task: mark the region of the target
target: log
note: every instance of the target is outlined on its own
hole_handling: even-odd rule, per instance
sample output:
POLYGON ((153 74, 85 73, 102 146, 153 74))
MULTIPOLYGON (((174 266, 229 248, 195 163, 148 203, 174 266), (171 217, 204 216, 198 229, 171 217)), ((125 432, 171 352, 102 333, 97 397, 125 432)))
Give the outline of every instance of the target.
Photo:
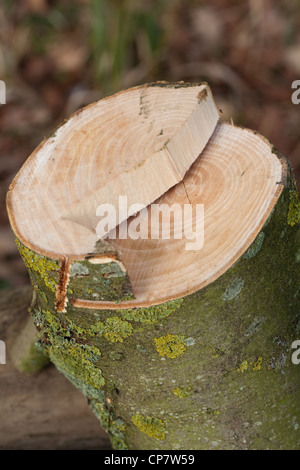
POLYGON ((48 365, 50 361, 42 346, 39 344, 37 332, 30 316, 15 339, 11 349, 11 353, 12 361, 16 369, 17 369, 21 372, 32 374, 38 372, 48 365))
POLYGON ((28 330, 28 320, 32 321, 27 312, 31 302, 32 292, 30 285, 22 287, 2 290, 0 301, 0 336, 6 345, 6 364, 0 364, 0 414, 1 418, 0 433, 0 450, 80 450, 111 449, 106 432, 100 428, 99 422, 88 406, 84 397, 52 364, 37 372, 33 372, 26 367, 26 373, 20 372, 13 361, 13 351, 15 343, 19 343, 19 336, 23 336, 24 330, 28 330))
POLYGON ((189 118, 210 93, 181 114, 181 95, 199 93, 198 86, 156 84, 133 89, 106 99, 104 109, 112 109, 109 119, 110 132, 107 144, 103 136, 95 152, 95 141, 101 136, 102 108, 98 101, 63 125, 52 138, 41 144, 15 178, 7 195, 8 212, 21 255, 29 271, 34 290, 32 316, 42 343, 52 362, 87 398, 92 409, 109 435, 113 449, 295 449, 299 447, 298 433, 300 369, 291 360, 291 346, 299 333, 299 237, 300 204, 292 170, 288 162, 265 138, 250 130, 223 123, 217 125, 203 114, 197 125, 189 118), (141 110, 138 106, 121 106, 116 114, 115 103, 133 102, 142 91, 147 97, 147 114, 140 120, 155 141, 163 119, 172 138, 178 136, 179 154, 189 155, 178 181, 171 178, 164 159, 159 166, 147 135, 137 132, 131 122, 139 119, 141 110), (111 230, 97 238, 97 207, 107 201, 114 206, 120 194, 140 205, 137 213, 132 212, 108 226, 111 230), (136 148, 143 148, 151 176, 137 170, 136 148), (195 136, 194 123, 199 133, 199 157, 189 150, 188 140, 180 134, 195 136), (175 129, 168 114, 170 109, 183 118, 180 126, 175 118, 175 129), (214 127, 206 146, 207 130, 214 127))

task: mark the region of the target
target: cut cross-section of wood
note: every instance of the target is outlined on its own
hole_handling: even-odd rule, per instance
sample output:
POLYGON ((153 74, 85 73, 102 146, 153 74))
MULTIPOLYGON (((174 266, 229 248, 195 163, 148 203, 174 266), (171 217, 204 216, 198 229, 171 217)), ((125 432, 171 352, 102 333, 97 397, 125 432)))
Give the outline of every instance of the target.
MULTIPOLYGON (((83 235, 91 234, 91 230, 81 231, 82 226, 70 223, 74 233, 78 232, 77 241, 74 252, 67 257, 68 270, 76 273, 56 291, 66 306, 67 285, 70 281, 72 302, 78 307, 95 308, 121 308, 153 305, 184 296, 210 283, 228 269, 252 243, 272 210, 282 190, 286 167, 267 140, 249 130, 236 127, 229 124, 219 124, 205 149, 186 174, 184 179, 139 213, 120 224, 116 236, 103 241, 87 253, 88 244, 83 235), (103 293, 101 280, 98 287, 94 282, 92 296, 73 286, 79 276, 84 285, 85 268, 93 280, 98 268, 104 277, 109 273, 122 279, 122 285, 118 290, 112 289, 109 295, 103 293), (157 217, 151 217, 163 204, 172 209, 176 203, 184 211, 184 205, 193 205, 193 212, 185 217, 185 226, 190 229, 184 232, 184 224, 175 217, 169 219, 170 236, 163 238, 157 217), (140 224, 141 233, 137 239, 130 235, 131 224, 140 224), (203 212, 199 212, 197 221, 197 205, 203 207, 203 212), (147 233, 142 233, 144 226, 148 226, 147 233), (200 231, 197 244, 196 233, 200 231)), ((62 258, 61 266, 66 265, 65 257, 61 257, 61 240, 68 242, 70 234, 60 226, 56 226, 45 210, 34 185, 23 185, 24 178, 17 177, 8 196, 8 206, 12 224, 17 235, 24 245, 43 255, 49 256, 49 248, 47 227, 55 227, 56 231, 52 233, 50 257, 57 259, 62 258), (31 222, 40 224, 32 244, 31 222)), ((60 200, 60 193, 54 193, 52 201, 60 200)), ((34 180, 38 182, 38 175, 31 174, 34 180)), ((61 267, 60 276, 64 280, 64 273, 61 267)), ((44 172, 51 178, 45 165, 44 172)))
POLYGON ((213 135, 201 156, 192 166, 182 181, 137 215, 119 226, 116 239, 107 239, 121 255, 123 264, 125 265, 135 293, 136 299, 115 305, 103 302, 92 302, 76 299, 72 302, 76 307, 120 309, 150 306, 185 296, 202 288, 212 282, 231 267, 247 249, 256 238, 275 205, 281 193, 287 169, 285 162, 279 158, 268 141, 252 131, 223 123, 218 125, 213 135), (193 205, 193 212, 186 217, 185 223, 175 216, 170 218, 170 237, 164 239, 161 232, 158 239, 150 238, 151 232, 157 233, 161 228, 162 222, 157 226, 158 218, 150 216, 164 204, 170 208, 177 204, 181 207, 184 215, 184 205, 193 205), (136 224, 141 228, 140 238, 134 240, 130 235, 130 223, 136 224), (124 231, 129 235, 124 237, 124 231))
MULTIPOLYGON (((50 256, 58 254, 65 256, 82 255, 94 251, 95 242, 103 235, 95 232, 99 218, 96 214, 97 207, 103 204, 111 204, 118 209, 119 195, 127 196, 128 210, 134 203, 147 206, 180 181, 206 145, 216 126, 219 116, 219 112, 214 102, 209 87, 205 84, 195 85, 159 83, 159 82, 130 89, 96 102, 74 115, 49 138, 40 145, 27 161, 13 183, 13 191, 11 195, 12 210, 18 223, 17 230, 31 245, 46 251, 50 256)), ((125 218, 134 213, 129 211, 125 218)))
POLYGON ((182 180, 187 171, 205 147, 214 130, 219 118, 219 113, 207 84, 188 86, 172 86, 161 83, 135 88, 129 92, 116 95, 109 100, 101 101, 101 114, 103 114, 101 125, 101 133, 94 146, 100 149, 101 166, 110 168, 112 160, 117 163, 111 173, 106 173, 106 179, 98 187, 91 183, 95 188, 89 195, 73 205, 62 217, 77 223, 97 232, 99 238, 105 236, 107 232, 98 228, 97 207, 110 204, 117 209, 117 217, 116 226, 137 212, 136 205, 146 207, 169 189, 182 180), (122 212, 119 208, 120 194, 127 199, 127 210, 122 212))

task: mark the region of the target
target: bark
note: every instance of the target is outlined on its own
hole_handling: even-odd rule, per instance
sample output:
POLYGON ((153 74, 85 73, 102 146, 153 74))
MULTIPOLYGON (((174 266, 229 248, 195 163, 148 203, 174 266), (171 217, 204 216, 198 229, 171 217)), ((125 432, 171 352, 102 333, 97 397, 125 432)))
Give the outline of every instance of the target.
MULTIPOLYGON (((253 243, 234 265, 212 283, 191 295, 148 308, 101 310, 78 308, 72 305, 72 289, 67 291, 68 301, 63 312, 55 309, 55 289, 59 281, 60 260, 54 261, 33 252, 19 243, 20 252, 29 270, 34 290, 34 295, 31 313, 40 336, 40 343, 56 366, 86 397, 91 407, 108 433, 114 449, 299 449, 300 399, 300 367, 291 362, 291 344, 300 336, 299 309, 299 237, 299 202, 293 177, 289 169, 284 188, 269 218, 253 243)), ((98 268, 102 288, 108 282, 99 265, 93 265, 93 276, 89 276, 89 266, 85 265, 74 273, 74 287, 93 296, 93 279, 98 268)))

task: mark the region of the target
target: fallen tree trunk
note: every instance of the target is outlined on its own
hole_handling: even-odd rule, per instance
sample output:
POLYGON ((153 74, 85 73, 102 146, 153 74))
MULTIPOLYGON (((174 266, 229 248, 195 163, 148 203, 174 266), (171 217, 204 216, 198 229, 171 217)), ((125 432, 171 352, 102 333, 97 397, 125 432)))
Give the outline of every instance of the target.
MULTIPOLYGON (((88 173, 94 188, 93 166, 107 160, 107 149, 96 151, 97 131, 87 120, 83 135, 91 128, 91 134, 84 141, 87 155, 73 162, 72 172, 68 171, 69 180, 59 193, 52 172, 53 158, 57 168, 64 172, 75 145, 65 137, 72 134, 72 121, 62 127, 50 150, 43 151, 48 144, 44 143, 17 176, 8 194, 8 211, 22 257, 29 270, 34 290, 32 314, 41 342, 53 363, 83 393, 109 435, 114 449, 298 449, 299 398, 300 368, 291 361, 291 345, 299 333, 299 202, 294 179, 288 163, 266 140, 250 131, 225 124, 216 127, 208 144, 181 181, 162 195, 155 192, 155 181, 148 181, 152 196, 158 197, 161 205, 204 205, 204 239, 197 240, 197 218, 189 214, 188 225, 198 244, 188 236, 178 238, 178 218, 169 219, 174 238, 149 238, 149 216, 153 203, 128 220, 140 226, 139 238, 130 238, 130 224, 124 219, 114 237, 95 243, 95 208, 102 197, 93 201, 91 193, 71 211, 70 203, 74 194, 78 195, 88 173), (55 200, 64 208, 65 231, 55 212, 55 200), (42 189, 50 175, 56 191, 48 185, 42 189), (85 165, 86 158, 90 166, 87 173, 85 165), (70 193, 72 184, 78 187, 70 193), (87 250, 93 241, 93 250, 87 250)), ((151 90, 144 87, 142 105, 147 101, 147 124, 152 130, 158 116, 151 107, 151 90)), ((148 183, 142 175, 140 181, 131 181, 141 187, 148 183)), ((81 120, 89 117, 90 108, 81 112, 81 120)), ((108 186, 114 181, 105 173, 108 186)), ((160 233, 156 226, 152 233, 160 233)))

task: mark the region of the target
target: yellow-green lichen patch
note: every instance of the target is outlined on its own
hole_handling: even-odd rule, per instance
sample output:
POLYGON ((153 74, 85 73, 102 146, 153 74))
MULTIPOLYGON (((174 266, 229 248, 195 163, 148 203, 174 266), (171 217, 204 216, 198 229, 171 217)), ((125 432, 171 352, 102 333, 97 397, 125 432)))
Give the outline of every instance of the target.
POLYGON ((178 357, 184 354, 186 350, 186 344, 184 336, 178 335, 167 334, 166 336, 159 337, 154 339, 155 346, 158 353, 162 356, 166 356, 173 359, 178 357))
POLYGON ((48 303, 48 299, 44 291, 40 289, 37 285, 33 285, 33 290, 39 295, 41 299, 43 304, 47 305, 48 303))
POLYGON ((163 421, 157 418, 148 416, 144 417, 141 414, 137 413, 131 419, 134 425, 142 432, 150 437, 160 440, 164 440, 166 431, 165 425, 163 421))
POLYGON ((257 360, 255 362, 251 361, 244 360, 242 362, 237 370, 237 372, 239 372, 244 373, 246 370, 251 369, 254 371, 256 371, 261 370, 262 366, 263 359, 262 356, 258 356, 257 360))
POLYGON ((50 359, 62 373, 72 376, 95 388, 101 388, 105 383, 101 370, 98 365, 101 354, 100 350, 95 346, 76 341, 68 326, 63 325, 56 316, 49 311, 43 310, 34 310, 33 315, 34 321, 40 332, 42 342, 50 359))
POLYGON ((253 371, 256 371, 261 370, 263 360, 262 356, 259 356, 257 360, 253 365, 253 371))
POLYGON ((73 321, 66 315, 66 320, 68 328, 77 336, 80 337, 86 337, 89 332, 90 334, 88 335, 93 336, 95 336, 94 335, 90 333, 88 329, 83 328, 78 325, 73 321))
POLYGON ((191 387, 186 387, 180 388, 182 387, 178 387, 174 389, 173 388, 173 392, 175 396, 182 399, 182 398, 186 398, 190 396, 191 394, 191 387))
POLYGON ((237 372, 239 372, 243 373, 247 370, 249 365, 248 363, 249 362, 245 360, 243 361, 242 362, 237 370, 237 372))
POLYGON ((60 371, 70 374, 95 388, 101 388, 105 383, 101 369, 95 364, 100 358, 100 352, 96 347, 76 343, 71 339, 70 341, 66 340, 65 341, 57 340, 53 341, 48 350, 49 356, 52 361, 60 371))
POLYGON ((49 271, 59 271, 60 268, 58 262, 54 260, 51 260, 36 253, 31 250, 23 245, 17 238, 16 243, 20 253, 25 265, 29 271, 34 271, 38 273, 46 285, 51 291, 55 292, 56 284, 55 280, 49 276, 49 271))
POLYGON ((104 335, 107 340, 111 342, 123 342, 123 339, 131 335, 132 333, 132 325, 128 322, 116 316, 114 317, 110 317, 105 320, 104 325, 104 335))
POLYGON ((66 318, 68 325, 73 332, 81 338, 85 338, 99 336, 104 336, 108 341, 113 342, 123 342, 123 340, 132 334, 133 329, 131 324, 117 316, 107 318, 104 322, 100 321, 97 322, 89 328, 83 328, 79 326, 67 316, 66 318))
POLYGON ((208 415, 217 416, 220 414, 220 410, 219 409, 207 408, 206 407, 206 412, 208 415))
POLYGON ((40 331, 50 340, 51 338, 61 334, 66 336, 70 336, 70 334, 67 330, 66 332, 65 329, 59 321, 57 317, 48 310, 33 310, 33 316, 34 322, 39 331, 40 331))
POLYGON ((298 196, 297 189, 289 190, 289 194, 290 200, 287 218, 287 223, 291 226, 293 226, 299 223, 300 219, 300 202, 298 196))
POLYGON ((142 323, 151 324, 156 322, 172 313, 182 305, 183 299, 176 299, 178 300, 168 301, 163 304, 147 308, 128 309, 124 310, 120 310, 117 312, 121 313, 126 320, 139 322, 142 323))

